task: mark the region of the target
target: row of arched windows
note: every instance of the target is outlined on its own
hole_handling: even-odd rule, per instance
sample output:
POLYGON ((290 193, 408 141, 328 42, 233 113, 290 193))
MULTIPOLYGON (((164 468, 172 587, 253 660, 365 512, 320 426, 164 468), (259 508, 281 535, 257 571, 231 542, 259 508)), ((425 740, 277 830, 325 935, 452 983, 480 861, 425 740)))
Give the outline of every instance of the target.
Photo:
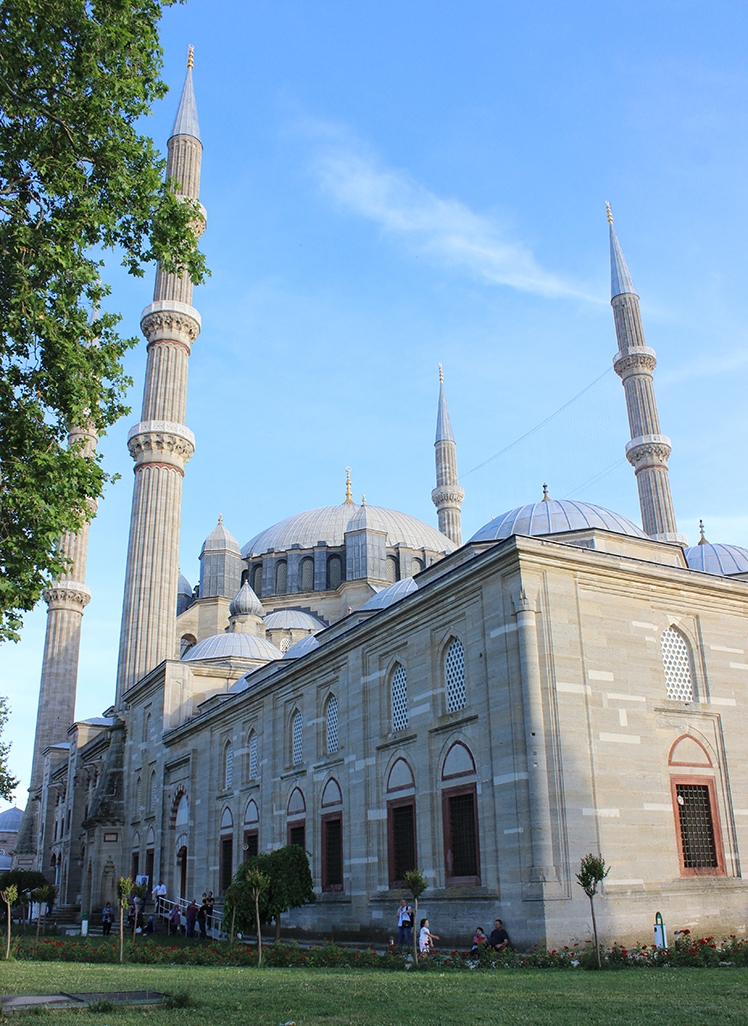
MULTIPOLYGON (((232 741, 227 741, 223 749, 222 788, 228 790, 234 786, 234 747, 232 741)), ((258 752, 258 739, 256 731, 252 729, 249 735, 247 747, 248 751, 248 763, 249 779, 257 778, 259 769, 258 752)))
MULTIPOLYGON (((464 651, 461 641, 453 637, 444 650, 443 663, 443 671, 446 711, 455 712, 465 708, 467 700, 464 651)), ((407 673, 404 664, 396 662, 390 675, 391 730, 396 731, 406 729, 409 725, 407 673)))
MULTIPOLYGON (((336 590, 345 579, 345 557, 339 554, 332 554, 327 557, 326 565, 325 584, 326 590, 336 590)), ((313 556, 302 557, 299 567, 299 592, 304 593, 315 591, 315 562, 313 556)), ((286 559, 279 559, 275 564, 274 595, 284 595, 288 593, 288 563, 286 559)), ((399 558, 389 553, 386 557, 385 578, 388 583, 393 583, 401 579, 399 558)), ((263 563, 256 563, 250 571, 250 584, 257 597, 263 597, 263 563)), ((414 576, 425 568, 425 561, 418 557, 412 557, 410 563, 410 575, 414 576)))

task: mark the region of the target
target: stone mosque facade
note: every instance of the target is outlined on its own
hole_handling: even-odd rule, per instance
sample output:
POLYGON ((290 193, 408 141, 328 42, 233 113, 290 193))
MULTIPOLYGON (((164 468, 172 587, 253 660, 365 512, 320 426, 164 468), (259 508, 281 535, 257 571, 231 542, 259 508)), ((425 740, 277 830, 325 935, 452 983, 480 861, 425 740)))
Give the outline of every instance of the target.
MULTIPOLYGON (((158 272, 153 301, 142 314, 148 361, 141 419, 128 436, 135 472, 116 693, 103 715, 74 721, 80 624, 89 593, 84 583, 87 532, 62 539, 71 569, 47 591, 48 619, 30 794, 16 846, 16 865, 42 869, 59 887, 58 904, 91 913, 113 898, 120 874, 165 881, 170 898, 223 893, 243 858, 293 842, 309 851, 317 902, 284 915, 284 930, 298 936, 385 940, 392 935, 406 870, 418 866, 430 884, 420 903, 444 943, 464 943, 478 924, 503 918, 516 944, 565 943, 589 936, 589 903, 574 879, 581 855, 600 851, 612 866, 597 906, 605 939, 648 941, 656 910, 672 929, 745 934, 748 906, 741 858, 748 860, 748 551, 702 540, 690 549, 678 532, 668 476, 669 439, 661 432, 654 390, 655 353, 645 342, 637 295, 609 211, 616 371, 622 380, 632 435, 626 446, 641 500, 642 527, 593 504, 543 498, 494 518, 467 541, 462 540, 456 450, 442 380, 439 387, 435 455, 438 528, 396 511, 353 502, 349 477, 343 503, 292 515, 241 546, 220 519, 201 547, 199 585, 193 588, 177 569, 182 481, 195 441, 185 422, 189 355, 202 327, 188 278, 158 272)), ((169 175, 198 201, 202 150, 190 63, 168 149, 169 175)))

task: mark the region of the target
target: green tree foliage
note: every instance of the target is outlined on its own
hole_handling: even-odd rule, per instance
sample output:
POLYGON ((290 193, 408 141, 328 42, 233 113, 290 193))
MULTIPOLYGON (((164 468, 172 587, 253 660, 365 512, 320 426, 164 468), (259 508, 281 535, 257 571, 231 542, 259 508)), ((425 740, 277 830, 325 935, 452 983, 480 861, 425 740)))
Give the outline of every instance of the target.
POLYGON ((224 923, 234 921, 238 930, 250 931, 256 928, 256 916, 259 912, 260 923, 268 924, 274 920, 279 925, 281 913, 316 900, 307 853, 298 845, 289 845, 274 851, 263 853, 248 859, 239 867, 227 892, 224 907, 224 923), (267 885, 262 885, 257 896, 257 873, 268 879, 267 885))
POLYGON ((588 897, 590 902, 595 948, 599 968, 601 968, 601 961, 596 922, 594 900, 598 885, 603 881, 610 871, 611 866, 606 867, 604 857, 590 853, 580 860, 580 871, 576 876, 578 882, 588 897))
POLYGON ((418 961, 419 926, 418 913, 418 900, 421 895, 429 886, 427 881, 421 871, 416 868, 405 872, 405 882, 412 895, 414 900, 412 933, 414 950, 414 959, 418 961))
POLYGON ((18 891, 15 885, 10 885, 0 891, 0 897, 6 906, 7 923, 5 959, 8 960, 10 956, 12 921, 12 907, 18 896, 18 891))
POLYGON ((39 888, 50 886, 49 881, 41 872, 30 870, 14 869, 0 874, 0 890, 7 890, 10 886, 15 887, 18 895, 29 895, 39 888))
POLYGON ((22 612, 34 606, 46 584, 65 569, 64 557, 55 547, 62 533, 77 530, 91 515, 91 501, 99 496, 108 477, 97 458, 65 445, 69 427, 90 423, 100 434, 127 411, 123 399, 129 382, 123 371, 121 357, 137 340, 120 338, 115 327, 121 318, 111 313, 97 314, 110 290, 101 279, 105 251, 115 249, 130 273, 142 276, 146 263, 158 261, 169 271, 186 271, 197 284, 206 274, 194 231, 197 204, 180 200, 175 191, 178 184, 164 181, 165 163, 149 138, 138 133, 136 123, 166 91, 157 29, 162 10, 171 0, 5 0, 0 5, 0 639, 17 639, 22 612))
MULTIPOLYGON (((11 801, 13 797, 13 793, 18 784, 18 780, 10 775, 8 763, 11 742, 0 742, 0 796, 6 800, 11 801)), ((7 721, 9 713, 6 699, 0 696, 0 737, 7 721)))

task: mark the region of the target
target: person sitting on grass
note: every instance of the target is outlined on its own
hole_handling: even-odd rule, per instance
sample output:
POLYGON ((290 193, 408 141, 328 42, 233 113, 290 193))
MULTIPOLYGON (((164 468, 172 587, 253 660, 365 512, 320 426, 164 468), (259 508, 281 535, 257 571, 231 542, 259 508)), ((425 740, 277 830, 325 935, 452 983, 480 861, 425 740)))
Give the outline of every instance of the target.
POLYGON ((488 945, 488 939, 482 927, 477 927, 475 935, 472 942, 471 954, 474 955, 479 953, 481 946, 484 948, 488 945))
POLYGON ((429 931, 429 920, 425 918, 420 921, 419 947, 420 953, 425 956, 429 955, 434 950, 434 941, 438 941, 440 938, 429 931))
POLYGON ((493 949, 500 952, 510 946, 509 936, 506 930, 504 929, 502 920, 498 919, 495 922, 495 927, 490 936, 488 942, 493 949))

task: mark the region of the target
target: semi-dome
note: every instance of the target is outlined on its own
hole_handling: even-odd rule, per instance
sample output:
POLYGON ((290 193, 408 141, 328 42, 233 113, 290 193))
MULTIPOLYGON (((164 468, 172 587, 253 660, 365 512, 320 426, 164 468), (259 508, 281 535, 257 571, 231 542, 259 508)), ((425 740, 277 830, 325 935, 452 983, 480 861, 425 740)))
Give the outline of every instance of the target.
POLYGON ((629 536, 646 539, 647 535, 632 522, 616 513, 592 504, 568 500, 554 500, 547 498, 542 501, 518 507, 493 519, 474 534, 470 541, 498 541, 516 534, 538 536, 595 528, 629 536))
POLYGON ((273 644, 265 639, 244 633, 232 632, 211 636, 202 640, 195 645, 182 657, 183 661, 188 661, 225 658, 241 658, 265 661, 281 659, 281 653, 273 644))
MULTIPOLYGON (((354 503, 317 508, 294 515, 261 532, 244 545, 241 555, 245 559, 271 552, 285 552, 296 546, 305 549, 313 548, 320 541, 332 548, 344 545, 346 531, 361 529, 359 514, 362 507, 354 503)), ((385 508, 366 505, 366 529, 386 533, 388 546, 393 547, 399 544, 412 549, 424 549, 439 553, 448 553, 456 548, 455 544, 435 528, 407 514, 385 508)))
POLYGON ((718 543, 714 544, 705 541, 684 550, 687 563, 690 569, 718 575, 728 575, 748 572, 748 550, 735 545, 718 543))
POLYGON ((262 617, 264 610, 260 601, 248 582, 245 581, 241 588, 232 601, 229 607, 229 614, 232 616, 251 615, 262 617))
POLYGON ((228 531, 223 523, 222 516, 219 515, 219 519, 217 524, 204 541, 200 555, 210 552, 224 552, 228 551, 238 555, 240 550, 239 544, 232 534, 228 531))
POLYGON ((320 642, 314 635, 310 634, 297 642, 288 649, 283 655, 282 659, 294 659, 303 656, 320 647, 320 642))
POLYGON ((414 591, 418 590, 418 585, 412 577, 407 577, 384 588, 366 602, 361 608, 370 611, 386 608, 414 591))
POLYGON ((293 630, 306 630, 316 632, 323 629, 326 625, 318 619, 311 615, 299 610, 289 609, 281 609, 264 615, 263 621, 267 630, 276 630, 280 629, 293 630))
POLYGON ((0 832, 17 832, 20 828, 23 815, 23 810, 13 807, 0 814, 0 832))

